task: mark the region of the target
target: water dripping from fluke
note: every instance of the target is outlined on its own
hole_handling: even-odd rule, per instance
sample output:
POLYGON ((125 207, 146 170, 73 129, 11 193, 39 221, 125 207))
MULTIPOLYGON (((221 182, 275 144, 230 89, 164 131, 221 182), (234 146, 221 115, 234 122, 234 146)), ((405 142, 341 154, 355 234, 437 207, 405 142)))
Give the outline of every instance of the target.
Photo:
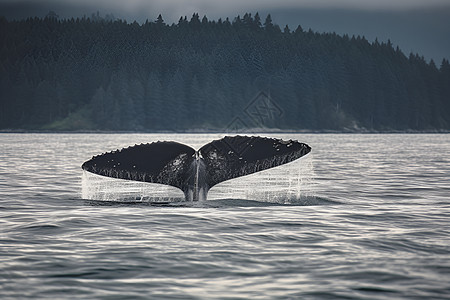
POLYGON ((160 184, 155 184, 142 182, 128 181, 105 177, 83 171, 82 180, 82 193, 81 198, 89 203, 103 204, 107 205, 107 203, 116 204, 131 204, 160 205, 166 205, 174 203, 184 202, 184 196, 182 192, 176 188, 160 184))

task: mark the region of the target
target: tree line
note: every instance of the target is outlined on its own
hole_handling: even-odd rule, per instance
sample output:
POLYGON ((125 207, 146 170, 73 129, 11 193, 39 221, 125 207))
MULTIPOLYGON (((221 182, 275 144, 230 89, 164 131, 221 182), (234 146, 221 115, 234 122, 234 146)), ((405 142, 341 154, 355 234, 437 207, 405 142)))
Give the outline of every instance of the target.
POLYGON ((97 16, 59 20, 56 14, 12 22, 0 16, 0 129, 49 130, 86 130, 179 131, 208 130, 223 131, 233 127, 240 129, 323 130, 370 130, 379 131, 402 130, 450 130, 450 63, 444 58, 438 67, 433 60, 429 62, 417 54, 406 55, 390 42, 369 41, 363 37, 314 32, 298 26, 294 31, 287 26, 282 29, 268 15, 262 20, 259 14, 246 14, 233 19, 213 20, 194 14, 191 18, 181 17, 178 22, 170 25, 166 24, 161 15, 154 21, 147 21, 142 24, 97 16))

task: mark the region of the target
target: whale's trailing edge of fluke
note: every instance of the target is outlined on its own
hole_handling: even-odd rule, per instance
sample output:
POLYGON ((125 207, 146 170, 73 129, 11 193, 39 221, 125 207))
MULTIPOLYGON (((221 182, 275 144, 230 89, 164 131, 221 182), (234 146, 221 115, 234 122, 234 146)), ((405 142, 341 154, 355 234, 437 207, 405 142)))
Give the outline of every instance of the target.
POLYGON ((186 145, 175 142, 157 142, 149 144, 141 144, 95 156, 82 164, 82 169, 92 173, 109 177, 170 185, 180 189, 184 192, 186 199, 191 201, 206 200, 206 195, 210 188, 219 183, 230 179, 254 173, 291 162, 309 153, 312 149, 306 144, 291 140, 286 141, 279 139, 262 137, 234 136, 227 136, 221 139, 213 141, 196 150, 186 145))

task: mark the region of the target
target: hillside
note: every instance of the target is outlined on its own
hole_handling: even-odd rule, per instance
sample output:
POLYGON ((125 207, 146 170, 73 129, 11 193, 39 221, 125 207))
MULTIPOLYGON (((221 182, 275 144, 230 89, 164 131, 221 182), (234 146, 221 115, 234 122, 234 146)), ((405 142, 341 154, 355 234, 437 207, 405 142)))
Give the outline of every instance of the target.
POLYGON ((371 130, 375 131, 408 130, 426 131, 433 130, 450 130, 450 64, 445 58, 438 66, 416 54, 406 55, 390 43, 369 42, 363 37, 351 37, 303 30, 300 26, 294 30, 279 27, 271 21, 270 15, 262 21, 259 15, 246 14, 231 20, 210 20, 195 13, 190 19, 182 17, 177 24, 167 25, 160 16, 155 22, 130 23, 120 20, 105 20, 100 17, 60 20, 53 16, 16 21, 0 18, 0 130, 80 130, 185 131, 204 130, 227 131, 257 128, 268 130, 371 130))

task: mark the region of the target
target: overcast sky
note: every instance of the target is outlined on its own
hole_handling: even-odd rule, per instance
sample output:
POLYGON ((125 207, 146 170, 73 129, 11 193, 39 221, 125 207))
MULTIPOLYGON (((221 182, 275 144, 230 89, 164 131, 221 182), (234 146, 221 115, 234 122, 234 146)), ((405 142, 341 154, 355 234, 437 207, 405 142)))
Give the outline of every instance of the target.
POLYGON ((4 15, 8 18, 23 18, 31 16, 45 16, 49 10, 54 10, 63 18, 89 15, 98 10, 103 15, 110 13, 117 17, 131 21, 136 20, 141 23, 147 19, 154 21, 160 12, 167 23, 177 22, 180 16, 190 16, 197 11, 201 16, 207 15, 209 19, 214 19, 230 17, 231 19, 246 12, 254 13, 258 11, 263 19, 267 13, 271 13, 274 21, 283 27, 287 24, 294 30, 299 24, 305 29, 311 29, 321 32, 335 32, 339 34, 363 35, 370 40, 377 38, 383 42, 390 38, 394 45, 399 45, 406 54, 413 52, 424 56, 428 59, 433 58, 439 64, 443 57, 450 58, 450 0, 0 0, 0 15, 4 15))
POLYGON ((73 6, 84 7, 89 8, 90 7, 117 12, 121 11, 125 14, 130 16, 134 14, 139 17, 143 14, 147 14, 152 15, 158 12, 165 14, 170 21, 176 21, 181 16, 193 14, 195 12, 208 15, 214 18, 216 17, 256 10, 285 9, 296 9, 300 8, 315 9, 345 9, 377 11, 400 11, 450 6, 450 0, 0 0, 0 2, 7 3, 16 3, 53 4, 57 5, 66 4, 73 6))

